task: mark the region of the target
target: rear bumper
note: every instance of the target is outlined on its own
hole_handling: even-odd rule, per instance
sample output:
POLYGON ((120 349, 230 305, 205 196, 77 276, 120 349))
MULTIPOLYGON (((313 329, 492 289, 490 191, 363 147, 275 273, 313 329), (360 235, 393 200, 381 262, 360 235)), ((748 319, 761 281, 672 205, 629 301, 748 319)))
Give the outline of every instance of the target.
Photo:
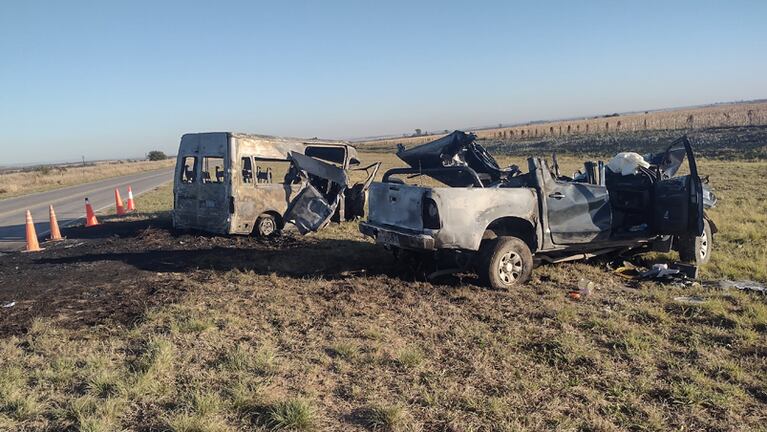
POLYGON ((359 225, 361 233, 367 236, 375 238, 377 243, 407 249, 430 250, 435 250, 435 241, 434 237, 421 233, 409 232, 395 229, 388 227, 384 227, 367 222, 363 222, 359 225))

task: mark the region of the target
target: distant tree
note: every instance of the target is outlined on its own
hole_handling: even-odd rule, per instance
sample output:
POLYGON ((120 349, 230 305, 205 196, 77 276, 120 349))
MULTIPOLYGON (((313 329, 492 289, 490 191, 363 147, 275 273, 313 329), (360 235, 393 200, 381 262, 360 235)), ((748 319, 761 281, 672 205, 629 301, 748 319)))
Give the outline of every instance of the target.
POLYGON ((150 151, 147 155, 147 159, 151 161, 155 161, 164 160, 168 158, 168 157, 165 153, 161 151, 153 150, 154 151, 150 151))
POLYGON ((422 134, 422 130, 420 128, 416 128, 418 129, 415 129, 415 135, 417 136, 421 136, 422 134))

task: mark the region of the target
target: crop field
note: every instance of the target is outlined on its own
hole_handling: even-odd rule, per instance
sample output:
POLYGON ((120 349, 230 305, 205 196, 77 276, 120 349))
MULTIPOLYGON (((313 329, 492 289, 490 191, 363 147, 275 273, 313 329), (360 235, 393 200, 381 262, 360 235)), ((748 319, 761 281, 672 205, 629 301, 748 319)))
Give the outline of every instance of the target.
MULTIPOLYGON (((670 135, 674 136, 701 131, 713 131, 722 130, 726 133, 761 126, 767 126, 767 101, 745 103, 724 104, 693 108, 689 108, 621 114, 608 114, 601 116, 568 120, 545 122, 532 122, 526 124, 485 129, 471 130, 481 139, 504 141, 508 143, 545 141, 570 144, 587 141, 606 142, 625 139, 632 136, 639 138, 634 141, 642 142, 670 135)), ((362 142, 362 146, 376 148, 392 148, 398 143, 413 145, 425 143, 445 134, 450 131, 441 131, 435 134, 426 134, 422 136, 387 138, 362 142)), ((738 140, 731 140, 725 137, 721 142, 744 144, 738 140)))
MULTIPOLYGON (((0 309, 0 430, 172 431, 283 430, 457 431, 576 430, 590 431, 765 430, 767 419, 767 298, 754 292, 719 288, 721 279, 767 282, 767 205, 762 183, 767 176, 767 161, 708 153, 699 160, 701 174, 708 175, 720 202, 710 215, 719 228, 711 263, 703 268, 701 281, 688 287, 626 280, 609 271, 606 259, 536 267, 530 283, 513 291, 485 289, 470 274, 451 275, 429 282, 358 232, 356 221, 335 225, 305 238, 290 230, 273 239, 174 232, 170 226, 171 186, 138 197, 139 214, 124 217, 104 216, 102 226, 64 230, 68 240, 35 254, 11 254, 0 258, 0 302, 16 301, 14 306, 0 309), (599 288, 578 302, 566 295, 583 277, 599 288)), ((633 150, 629 138, 589 147, 530 143, 524 150, 502 140, 486 142, 501 163, 525 166, 523 154, 546 155, 556 148, 563 172, 575 171, 587 159, 605 158, 619 150, 633 150)), ((375 153, 362 153, 363 161, 383 160, 385 169, 401 165, 389 148, 378 146, 375 153)), ((638 265, 676 259, 675 254, 633 257, 638 265)))

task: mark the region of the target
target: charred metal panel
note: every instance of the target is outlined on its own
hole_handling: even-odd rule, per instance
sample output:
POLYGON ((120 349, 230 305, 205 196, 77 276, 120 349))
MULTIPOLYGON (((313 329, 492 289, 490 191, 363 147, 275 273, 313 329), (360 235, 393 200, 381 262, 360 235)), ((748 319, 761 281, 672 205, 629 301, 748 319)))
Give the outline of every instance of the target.
POLYGON ((377 183, 373 182, 369 190, 369 220, 378 224, 400 227, 411 230, 423 230, 423 225, 421 217, 422 205, 422 199, 428 188, 391 183, 377 183))
POLYGON ((428 143, 406 150, 401 144, 396 155, 414 169, 423 170, 425 174, 449 186, 456 187, 463 187, 472 185, 472 179, 446 171, 442 171, 438 168, 457 167, 468 167, 484 178, 482 182, 485 186, 497 182, 519 173, 519 168, 513 165, 502 169, 493 157, 483 146, 476 142, 476 135, 459 131, 455 131, 450 134, 428 143))
POLYGON ((457 249, 478 250, 485 230, 490 224, 499 219, 507 217, 514 217, 529 221, 533 230, 537 224, 537 198, 534 190, 525 188, 435 188, 427 195, 437 203, 442 225, 440 229, 435 231, 436 247, 457 249))
POLYGON ((526 188, 429 188, 392 183, 372 183, 370 191, 369 223, 384 227, 389 226, 416 232, 423 232, 435 238, 435 247, 474 250, 479 248, 485 229, 495 220, 506 217, 516 217, 529 221, 533 230, 537 223, 537 200, 534 190, 526 188), (429 198, 435 201, 439 214, 441 225, 439 229, 424 229, 422 216, 423 198, 429 198))
POLYGON ((332 201, 328 201, 328 199, 311 184, 306 184, 306 186, 299 194, 285 214, 285 218, 296 226, 301 234, 305 234, 309 232, 317 231, 327 225, 330 221, 341 198, 341 194, 335 194, 332 201))
POLYGON ((346 174, 345 170, 311 157, 295 152, 291 152, 290 157, 293 161, 298 169, 305 171, 309 174, 331 181, 342 187, 346 187, 348 183, 348 177, 346 174))
POLYGON ((556 182, 556 184, 547 185, 547 193, 546 197, 549 227, 553 242, 557 244, 588 243, 597 240, 605 240, 609 239, 612 222, 612 215, 607 187, 580 183, 556 182))
POLYGON ((205 157, 222 158, 226 167, 229 157, 228 153, 229 133, 207 133, 205 134, 187 134, 182 137, 178 155, 176 174, 174 184, 174 211, 173 216, 174 226, 183 229, 204 229, 211 232, 220 233, 227 233, 229 226, 228 207, 229 183, 230 175, 225 173, 225 180, 221 183, 201 183, 202 175, 197 175, 194 183, 183 183, 179 182, 184 156, 191 156, 196 157, 196 169, 198 173, 202 173, 202 165, 205 157))
POLYGON ((293 184, 284 184, 282 179, 274 179, 269 183, 262 183, 255 180, 249 183, 244 182, 242 174, 242 157, 251 158, 266 159, 288 163, 288 156, 292 151, 303 152, 304 145, 298 141, 281 138, 256 135, 232 134, 233 163, 233 171, 232 195, 234 202, 234 212, 229 233, 236 234, 250 234, 259 216, 267 212, 278 218, 277 223, 283 226, 282 216, 287 209, 289 204, 297 195, 303 187, 301 183, 293 184))

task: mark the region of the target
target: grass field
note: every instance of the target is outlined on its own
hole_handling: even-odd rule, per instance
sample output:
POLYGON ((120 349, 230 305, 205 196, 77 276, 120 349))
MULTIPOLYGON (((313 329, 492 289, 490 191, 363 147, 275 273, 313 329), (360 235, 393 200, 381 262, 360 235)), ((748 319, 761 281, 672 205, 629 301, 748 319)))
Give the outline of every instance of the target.
POLYGON ((175 166, 175 158, 161 161, 141 161, 127 162, 123 161, 107 162, 101 162, 84 166, 64 166, 48 165, 25 171, 8 173, 0 173, 0 199, 69 186, 145 171, 175 166))
MULTIPOLYGON (((767 415, 767 299, 753 293, 712 288, 707 282, 684 288, 644 282, 629 286, 599 261, 540 266, 527 286, 513 291, 494 291, 478 286, 471 276, 446 277, 431 283, 416 280, 410 271, 399 267, 386 252, 358 234, 356 222, 336 225, 306 238, 289 233, 274 241, 172 233, 167 226, 172 190, 169 185, 137 198, 143 213, 129 218, 106 217, 104 227, 139 226, 135 234, 106 235, 86 245, 37 255, 16 255, 0 267, 0 277, 28 280, 28 292, 47 282, 36 282, 27 272, 62 272, 61 281, 46 298, 58 299, 57 290, 69 289, 64 305, 36 315, 22 331, 8 333, 0 342, 0 430, 162 430, 181 431, 274 430, 471 431, 554 430, 614 431, 621 430, 765 430, 767 415), (583 278, 596 282, 599 289, 584 301, 571 301, 565 294, 583 278), (139 306, 130 321, 116 318, 124 303, 139 306), (698 296, 701 303, 674 300, 679 296, 698 296)), ((767 281, 767 207, 758 182, 767 175, 767 162, 700 160, 702 174, 708 174, 721 203, 710 214, 720 228, 712 263, 703 270, 703 282, 725 278, 767 281)), ((583 159, 564 155, 559 161, 565 173, 579 168, 583 159)), ((364 154, 364 160, 383 160, 388 168, 399 164, 392 155, 364 154)), ((18 308, 37 307, 20 291, 18 308)), ((501 163, 523 163, 520 157, 501 156, 501 163)))

